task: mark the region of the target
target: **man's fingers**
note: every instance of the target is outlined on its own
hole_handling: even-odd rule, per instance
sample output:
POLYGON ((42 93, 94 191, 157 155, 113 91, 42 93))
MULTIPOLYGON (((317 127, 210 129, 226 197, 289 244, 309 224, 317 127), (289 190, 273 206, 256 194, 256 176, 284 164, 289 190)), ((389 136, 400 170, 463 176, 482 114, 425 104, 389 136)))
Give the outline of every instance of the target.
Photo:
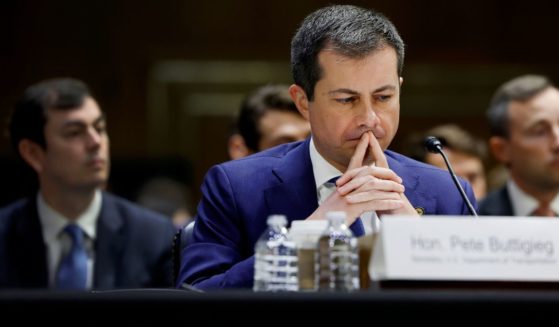
POLYGON ((400 184, 404 181, 393 171, 387 168, 383 168, 372 166, 363 166, 346 172, 336 183, 336 185, 340 194, 346 194, 367 181, 359 180, 361 181, 359 185, 356 185, 354 181, 355 180, 361 177, 367 177, 372 179, 385 180, 394 182, 400 184))
POLYGON ((360 167, 363 165, 363 160, 368 147, 369 139, 368 141, 369 136, 364 133, 361 137, 361 138, 358 144, 347 168, 347 170, 349 170, 360 167))
POLYGON ((399 193, 379 191, 380 190, 370 190, 372 191, 360 192, 351 194, 346 197, 347 201, 351 204, 367 202, 374 202, 376 203, 381 201, 390 200, 398 200, 403 201, 399 193))
POLYGON ((374 161, 376 166, 385 168, 389 168, 388 165, 387 160, 381 147, 376 138, 372 132, 368 132, 369 136, 369 146, 373 160, 374 161))
POLYGON ((348 176, 348 172, 351 172, 353 169, 358 168, 363 166, 363 162, 367 149, 369 146, 369 142, 367 133, 364 133, 361 138, 355 150, 353 155, 350 160, 349 164, 345 173, 337 180, 336 185, 342 185, 352 178, 348 176))
POLYGON ((337 189, 337 192, 342 196, 350 193, 356 190, 361 191, 374 190, 378 190, 391 192, 402 193, 405 191, 405 187, 401 184, 397 182, 390 180, 380 179, 370 176, 359 176, 361 177, 354 178, 350 181, 337 189))
POLYGON ((349 181, 356 177, 356 176, 360 176, 368 174, 367 171, 369 167, 363 166, 361 167, 356 168, 349 170, 348 170, 337 180, 336 184, 338 188, 343 185, 344 185, 349 181))
POLYGON ((370 202, 366 204, 358 204, 362 209, 364 205, 365 207, 362 212, 369 211, 374 211, 378 212, 380 211, 397 210, 403 207, 404 203, 400 200, 394 200, 389 199, 385 200, 382 200, 370 202))

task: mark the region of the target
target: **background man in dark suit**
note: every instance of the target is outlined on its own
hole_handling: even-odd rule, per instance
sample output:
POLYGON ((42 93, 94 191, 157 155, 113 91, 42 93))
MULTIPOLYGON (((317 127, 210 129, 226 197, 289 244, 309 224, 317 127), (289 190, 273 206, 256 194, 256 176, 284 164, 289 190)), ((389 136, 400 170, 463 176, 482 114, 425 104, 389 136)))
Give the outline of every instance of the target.
POLYGON ((172 285, 170 252, 174 228, 169 219, 141 208, 127 201, 102 191, 108 177, 110 164, 109 143, 104 115, 84 83, 77 80, 64 78, 43 81, 28 88, 16 106, 10 124, 10 133, 13 146, 23 161, 33 169, 38 178, 39 190, 28 198, 20 200, 0 210, 0 288, 112 289, 117 288, 164 287, 172 285))
MULTIPOLYGON (((177 286, 185 282, 203 289, 252 287, 254 271, 254 245, 266 226, 267 217, 272 214, 285 214, 290 221, 306 219, 324 219, 327 211, 346 211, 348 219, 347 223, 358 237, 364 234, 374 215, 400 214, 417 216, 419 211, 429 214, 468 214, 467 209, 447 172, 386 150, 396 133, 399 120, 399 101, 404 52, 404 45, 393 24, 381 14, 353 6, 331 6, 316 11, 307 17, 292 41, 292 70, 295 82, 290 88, 290 94, 300 112, 311 124, 312 137, 304 141, 281 145, 245 158, 214 166, 208 172, 202 187, 203 196, 199 206, 193 234, 193 241, 183 252, 182 267, 177 286), (342 175, 334 184, 329 180, 342 175)), ((475 203, 473 192, 468 183, 462 182, 471 201, 475 203)))
POLYGON ((524 75, 510 80, 498 88, 493 97, 487 112, 492 134, 489 143, 493 155, 508 168, 510 177, 505 186, 489 194, 480 204, 480 214, 485 215, 510 216, 556 216, 559 210, 559 91, 546 77, 537 75, 524 75))

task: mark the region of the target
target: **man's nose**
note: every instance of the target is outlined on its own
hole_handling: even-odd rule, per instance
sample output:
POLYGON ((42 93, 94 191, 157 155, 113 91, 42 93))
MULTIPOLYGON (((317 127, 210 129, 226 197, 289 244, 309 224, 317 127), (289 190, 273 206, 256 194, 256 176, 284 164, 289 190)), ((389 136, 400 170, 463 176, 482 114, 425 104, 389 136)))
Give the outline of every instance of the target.
POLYGON ((358 120, 358 125, 370 128, 374 127, 375 125, 379 123, 379 118, 372 103, 368 102, 363 102, 359 109, 357 118, 358 120))
POLYGON ((92 148, 96 148, 99 147, 102 141, 102 137, 101 132, 94 128, 90 128, 88 132, 88 138, 87 143, 88 147, 92 148))

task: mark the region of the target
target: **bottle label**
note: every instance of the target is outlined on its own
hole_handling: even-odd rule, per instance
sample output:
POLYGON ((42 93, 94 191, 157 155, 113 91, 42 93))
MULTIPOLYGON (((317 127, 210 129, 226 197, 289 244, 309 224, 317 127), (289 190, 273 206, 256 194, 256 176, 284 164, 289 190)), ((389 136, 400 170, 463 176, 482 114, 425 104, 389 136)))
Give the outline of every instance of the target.
POLYGON ((272 240, 268 240, 265 248, 260 248, 255 255, 255 264, 254 291, 296 291, 299 289, 298 274, 298 259, 295 244, 291 242, 272 240))
POLYGON ((345 242, 351 240, 330 239, 327 235, 319 240, 319 251, 317 254, 317 277, 318 289, 323 290, 355 290, 359 288, 359 260, 356 246, 352 246, 352 242, 345 242))

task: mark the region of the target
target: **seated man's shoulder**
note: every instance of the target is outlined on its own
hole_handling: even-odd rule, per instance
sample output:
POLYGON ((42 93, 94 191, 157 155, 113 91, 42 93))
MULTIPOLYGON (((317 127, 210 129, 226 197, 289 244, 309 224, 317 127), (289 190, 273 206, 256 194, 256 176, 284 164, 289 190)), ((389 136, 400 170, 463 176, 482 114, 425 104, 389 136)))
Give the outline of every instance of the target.
POLYGON ((302 147, 307 144, 304 140, 299 142, 287 143, 253 154, 243 158, 228 161, 217 165, 212 168, 219 167, 228 172, 234 172, 241 175, 245 174, 253 174, 259 172, 266 172, 275 167, 297 150, 302 150, 302 147))
POLYGON ((419 172, 426 174, 448 174, 448 172, 433 165, 422 162, 416 160, 401 154, 397 153, 393 151, 385 151, 387 157, 392 158, 396 162, 403 167, 414 169, 419 172))
POLYGON ((37 215, 35 203, 32 198, 23 198, 13 202, 12 202, 0 208, 0 240, 5 239, 7 235, 14 235, 20 233, 16 231, 21 231, 23 226, 28 226, 29 222, 34 220, 32 218, 37 215))
POLYGON ((23 198, 8 204, 0 208, 0 221, 5 221, 8 219, 12 219, 12 217, 17 217, 25 214, 26 209, 30 203, 30 199, 27 198, 23 198))
POLYGON ((298 142, 286 143, 252 154, 243 158, 237 159, 228 162, 233 163, 245 163, 243 164, 252 163, 260 163, 273 162, 277 160, 280 160, 285 157, 290 153, 295 150, 301 149, 301 147, 308 143, 304 141, 300 141, 298 142))
MULTIPOLYGON (((451 176, 448 171, 435 166, 412 159, 401 154, 390 151, 386 151, 387 156, 393 159, 391 162, 389 159, 389 167, 403 178, 405 179, 412 178, 417 181, 420 185, 431 187, 435 185, 442 189, 456 188, 451 176)), ((464 179, 458 176, 457 178, 460 180, 463 185, 467 183, 464 179)))
POLYGON ((28 205, 29 199, 27 198, 23 198, 10 203, 8 203, 0 207, 0 213, 3 213, 17 211, 22 209, 28 205))

